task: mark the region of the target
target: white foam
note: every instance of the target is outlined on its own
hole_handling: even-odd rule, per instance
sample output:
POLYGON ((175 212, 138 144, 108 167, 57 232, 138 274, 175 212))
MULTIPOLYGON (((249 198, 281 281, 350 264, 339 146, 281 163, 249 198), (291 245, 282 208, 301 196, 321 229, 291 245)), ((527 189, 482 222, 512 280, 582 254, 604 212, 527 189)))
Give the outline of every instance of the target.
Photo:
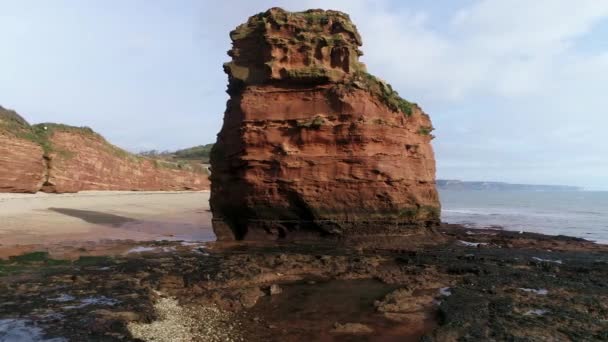
POLYGON ((50 301, 61 302, 66 302, 75 300, 75 297, 72 296, 68 294, 62 294, 58 296, 60 297, 54 298, 50 298, 46 300, 50 301))
POLYGON ((63 338, 59 338, 43 339, 44 333, 42 329, 34 325, 33 321, 21 319, 0 319, 0 342, 67 342, 67 339, 63 338))
POLYGON ((530 310, 523 314, 527 316, 533 315, 542 316, 550 312, 549 310, 541 309, 533 309, 535 310, 530 310))
POLYGON ((452 295, 451 288, 447 287, 444 287, 439 289, 439 294, 442 296, 447 297, 452 295))
POLYGON ((91 305, 111 306, 115 305, 121 301, 118 301, 118 300, 110 298, 103 296, 99 296, 95 297, 87 297, 80 300, 80 304, 76 305, 64 306, 63 309, 68 309, 66 310, 82 308, 91 305))
POLYGON ((533 260, 541 262, 546 262, 551 263, 562 264, 562 260, 558 260, 544 259, 537 257, 532 257, 533 260))
POLYGON ((546 295, 548 294, 548 290, 546 289, 540 289, 522 288, 518 288, 521 290, 527 292, 533 293, 539 295, 546 295))
POLYGON ((143 246, 139 246, 133 248, 126 252, 129 253, 138 253, 149 252, 157 250, 157 248, 155 247, 143 246))
POLYGON ((458 240, 459 243, 465 246, 470 247, 476 247, 480 246, 489 244, 487 243, 479 243, 469 242, 461 240, 458 240))

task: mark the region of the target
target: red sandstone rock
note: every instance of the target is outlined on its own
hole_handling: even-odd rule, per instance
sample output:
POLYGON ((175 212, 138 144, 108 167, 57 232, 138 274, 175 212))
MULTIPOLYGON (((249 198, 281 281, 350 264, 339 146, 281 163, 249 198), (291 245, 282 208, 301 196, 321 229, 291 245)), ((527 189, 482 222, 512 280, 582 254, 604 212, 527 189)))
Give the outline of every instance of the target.
POLYGON ((46 124, 31 126, 14 112, 5 110, 0 107, 0 192, 35 192, 40 191, 61 193, 88 190, 136 190, 140 191, 195 190, 209 190, 209 180, 204 170, 194 170, 190 165, 180 165, 133 155, 110 144, 102 137, 89 129, 52 124, 46 124))
POLYGON ((74 192, 86 190, 146 190, 151 191, 184 190, 204 190, 209 188, 208 176, 204 173, 168 168, 173 165, 161 165, 160 161, 134 156, 108 143, 100 136, 91 132, 75 130, 64 131, 58 130, 51 135, 50 140, 54 148, 53 152, 49 153, 49 169, 48 178, 43 188, 45 192, 74 192))
POLYGON ((27 139, 27 133, 29 128, 29 124, 15 112, 0 107, 0 192, 19 192, 34 193, 38 191, 43 184, 45 175, 46 169, 43 157, 43 150, 40 145, 27 139))
POLYGON ((231 97, 228 103, 223 126, 211 155, 212 173, 211 205, 214 217, 214 228, 219 240, 276 238, 312 232, 339 235, 395 232, 404 235, 416 227, 431 227, 439 222, 439 203, 435 185, 435 164, 431 142, 432 125, 428 116, 416 105, 401 99, 389 85, 367 73, 364 65, 358 61, 361 38, 347 15, 341 12, 316 10, 293 13, 275 8, 250 18, 231 33, 233 48, 229 51, 232 61, 224 66, 229 78, 228 91, 231 97))

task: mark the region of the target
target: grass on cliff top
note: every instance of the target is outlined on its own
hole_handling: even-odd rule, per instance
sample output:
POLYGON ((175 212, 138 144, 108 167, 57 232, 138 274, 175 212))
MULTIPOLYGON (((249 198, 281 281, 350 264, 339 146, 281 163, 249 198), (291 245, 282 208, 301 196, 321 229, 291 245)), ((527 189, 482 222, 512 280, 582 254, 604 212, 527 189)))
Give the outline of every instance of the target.
POLYGON ((264 12, 261 12, 249 18, 247 22, 240 25, 230 33, 232 41, 243 39, 248 37, 254 33, 260 33, 265 29, 267 22, 279 26, 289 25, 298 30, 313 32, 322 32, 325 26, 332 22, 336 29, 341 29, 346 32, 350 33, 357 43, 361 46, 361 38, 357 30, 356 26, 352 23, 348 14, 338 11, 310 10, 299 12, 292 12, 286 11, 280 8, 272 8, 264 12))
POLYGON ((20 130, 25 129, 29 127, 29 123, 22 117, 17 113, 15 111, 6 109, 0 106, 0 129, 5 130, 20 130))
POLYGON ((391 85, 372 75, 364 71, 359 71, 355 73, 353 84, 370 92, 375 95, 392 110, 396 112, 400 112, 407 116, 413 115, 413 110, 414 104, 404 99, 393 89, 391 85))
MULTIPOLYGON (((0 133, 5 134, 21 139, 27 140, 36 144, 41 147, 45 156, 49 156, 52 152, 61 157, 69 159, 75 156, 75 152, 59 148, 52 143, 51 138, 55 132, 66 132, 79 135, 102 142, 106 152, 117 157, 130 160, 134 162, 140 162, 148 157, 154 164, 157 167, 180 170, 185 170, 194 172, 207 174, 206 168, 184 161, 172 162, 160 161, 152 156, 142 156, 130 153, 110 143, 102 136, 89 127, 79 127, 55 123, 43 123, 31 125, 23 118, 14 111, 6 109, 0 106, 0 133)), ((207 160, 211 148, 210 144, 176 152, 185 156, 190 156, 193 160, 197 154, 207 154, 207 160)))
POLYGON ((200 145, 189 148, 178 150, 174 152, 152 150, 140 152, 138 155, 144 157, 154 160, 155 166, 157 167, 181 170, 186 170, 194 172, 208 174, 208 170, 203 164, 209 163, 210 155, 211 150, 214 144, 208 144, 204 145, 200 145))

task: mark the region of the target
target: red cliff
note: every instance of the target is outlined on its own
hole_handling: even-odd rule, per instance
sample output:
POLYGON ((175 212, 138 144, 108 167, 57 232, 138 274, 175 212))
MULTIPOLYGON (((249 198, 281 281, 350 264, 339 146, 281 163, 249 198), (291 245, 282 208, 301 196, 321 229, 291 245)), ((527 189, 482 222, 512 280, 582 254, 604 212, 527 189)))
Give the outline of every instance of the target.
POLYGON ((38 191, 43 184, 46 172, 46 165, 43 157, 44 153, 43 148, 34 140, 28 123, 15 112, 0 107, 0 192, 21 192, 32 193, 38 191))
POLYGON ((287 12, 277 7, 251 18, 231 33, 233 48, 228 52, 233 60, 224 66, 229 78, 228 92, 230 97, 225 114, 223 126, 211 155, 212 172, 211 203, 214 219, 214 228, 219 239, 271 239, 310 233, 341 235, 357 234, 406 233, 412 230, 436 225, 439 221, 439 203, 435 185, 435 164, 431 142, 432 125, 428 116, 418 106, 403 99, 385 82, 367 73, 364 65, 359 61, 361 38, 346 14, 334 11, 312 10, 304 12, 287 12))
POLYGON ((209 181, 206 172, 202 167, 187 163, 177 163, 140 157, 129 153, 107 142, 103 137, 86 127, 75 127, 50 123, 31 126, 14 112, 0 109, 0 192, 35 192, 39 191, 63 193, 90 190, 126 190, 149 191, 188 190, 204 190, 209 188, 209 181))

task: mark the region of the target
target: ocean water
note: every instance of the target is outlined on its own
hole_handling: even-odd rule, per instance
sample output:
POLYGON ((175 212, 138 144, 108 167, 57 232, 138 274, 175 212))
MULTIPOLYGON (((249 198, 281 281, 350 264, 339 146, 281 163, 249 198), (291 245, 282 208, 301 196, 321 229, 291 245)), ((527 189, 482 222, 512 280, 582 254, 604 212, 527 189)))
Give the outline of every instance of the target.
POLYGON ((450 223, 460 224, 473 228, 481 228, 495 226, 500 226, 507 230, 533 232, 551 235, 564 235, 578 237, 604 244, 608 244, 608 192, 575 191, 571 192, 538 192, 516 191, 471 191, 439 190, 442 206, 442 221, 450 223))

